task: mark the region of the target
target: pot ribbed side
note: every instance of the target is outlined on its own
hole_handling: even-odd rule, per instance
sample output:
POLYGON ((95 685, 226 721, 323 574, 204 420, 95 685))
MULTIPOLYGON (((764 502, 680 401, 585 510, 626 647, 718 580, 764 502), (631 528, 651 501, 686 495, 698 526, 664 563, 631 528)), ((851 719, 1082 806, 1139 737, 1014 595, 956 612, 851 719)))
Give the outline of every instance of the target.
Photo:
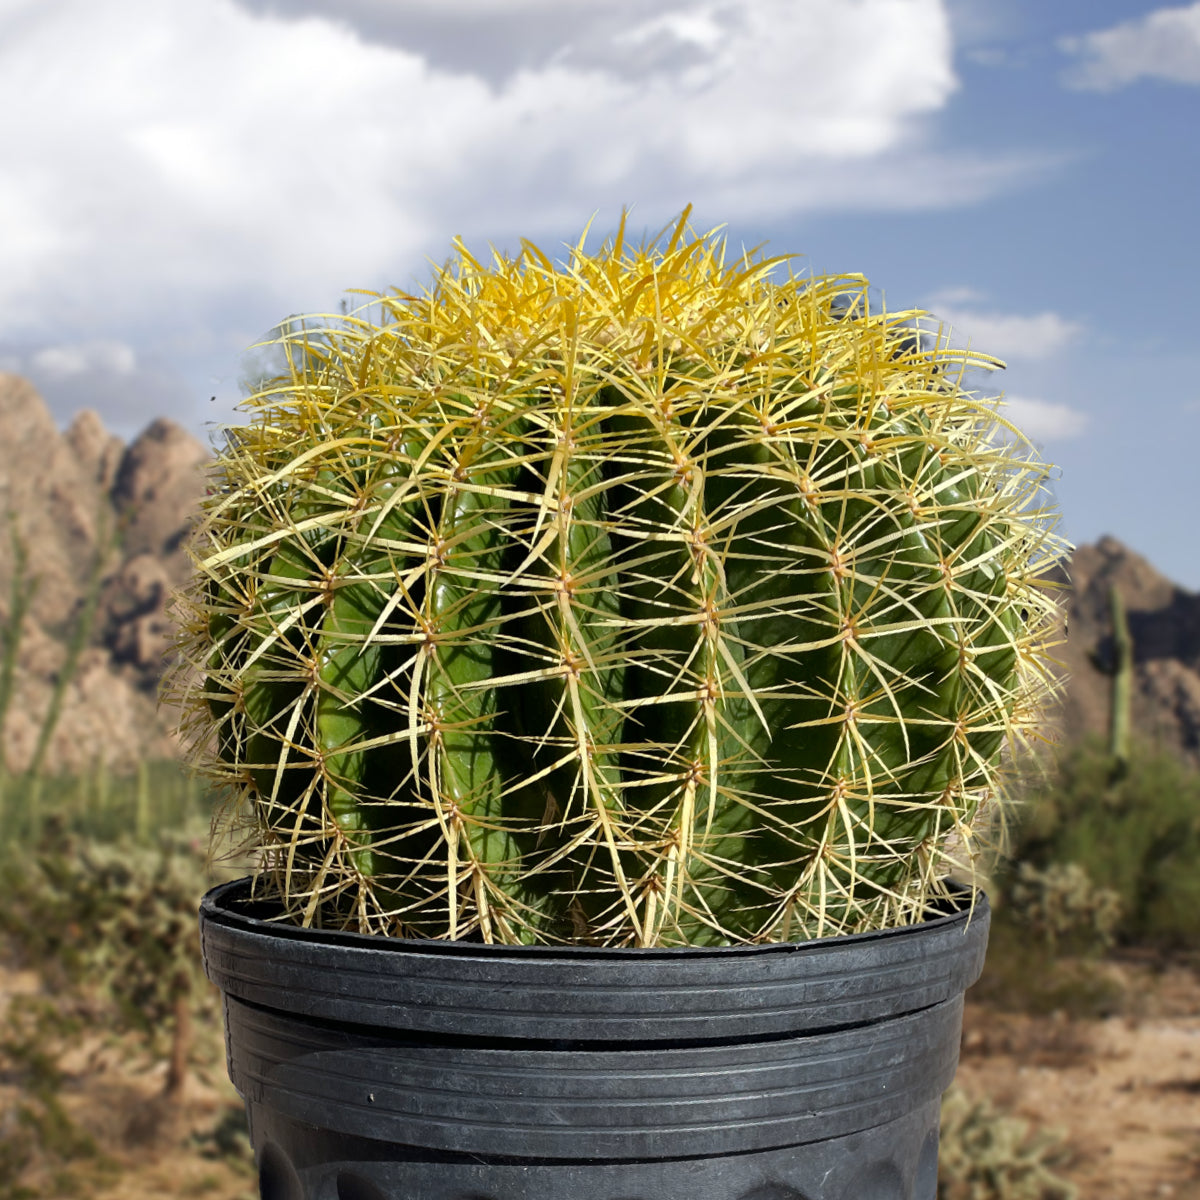
POLYGON ((593 1051, 481 1047, 378 1037, 378 1032, 307 1021, 227 1001, 230 1078, 249 1103, 266 1103, 295 1122, 373 1141, 447 1151, 548 1160, 642 1160, 739 1154, 815 1142, 890 1123, 936 1099, 951 1082, 957 1062, 962 996, 928 1009, 838 1032, 733 1044, 593 1051))

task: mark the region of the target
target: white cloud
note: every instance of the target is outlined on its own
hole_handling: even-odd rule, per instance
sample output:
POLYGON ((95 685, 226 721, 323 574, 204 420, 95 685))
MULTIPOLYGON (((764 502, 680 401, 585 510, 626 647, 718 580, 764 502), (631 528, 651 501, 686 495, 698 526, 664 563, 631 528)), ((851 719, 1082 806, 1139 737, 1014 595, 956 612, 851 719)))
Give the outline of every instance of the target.
POLYGON ((58 379, 74 376, 104 372, 119 375, 129 375, 135 371, 137 364, 136 354, 132 347, 120 342, 100 340, 79 343, 47 346, 30 355, 29 366, 32 372, 58 379))
POLYGON ((1200 1, 1189 6, 1160 8, 1134 20, 1123 22, 1106 29, 1060 40, 1059 47, 1076 60, 1064 75, 1064 82, 1077 89, 1109 91, 1128 85, 1143 77, 1156 78, 1178 83, 1200 85, 1200 5, 1200 1))
POLYGON ((695 46, 710 54, 717 49, 723 37, 723 29, 716 19, 714 13, 701 10, 695 13, 679 12, 669 12, 653 18, 630 30, 617 34, 614 40, 618 45, 644 46, 657 40, 695 46))
POLYGON ((1007 396, 999 409, 1000 415, 1016 426, 1033 442, 1065 440, 1079 436, 1085 431, 1088 421, 1085 414, 1068 406, 1020 396, 1007 396))
POLYGON ((574 234, 599 209, 608 228, 624 203, 634 206, 634 229, 656 228, 691 200, 702 220, 762 218, 814 209, 951 207, 994 192, 1043 165, 1031 158, 940 153, 929 145, 925 121, 944 107, 956 88, 949 23, 940 0, 579 0, 443 0, 384 5, 377 0, 297 1, 291 17, 225 0, 175 6, 152 0, 42 0, 0 9, 0 111, 22 115, 0 126, 0 318, 8 337, 32 343, 62 339, 65 324, 120 338, 133 322, 170 327, 225 310, 283 312, 330 304, 344 287, 410 283, 425 253, 444 256, 454 232, 472 239, 574 234), (501 18, 544 35, 518 45, 501 18), (491 76, 473 66, 492 54, 505 68, 491 76))
POLYGON ((135 435, 150 419, 169 410, 179 419, 185 419, 189 408, 194 413, 197 407, 176 367, 158 356, 147 361, 126 343, 108 339, 90 339, 77 342, 6 347, 0 355, 0 368, 26 377, 43 396, 57 420, 65 427, 82 407, 98 410, 110 430, 127 439, 135 435))
POLYGON ((972 349, 1005 360, 1045 359, 1059 352, 1083 332, 1083 325, 1050 311, 1026 315, 998 313, 971 307, 983 297, 970 288, 949 288, 937 293, 928 305, 933 314, 949 328, 951 339, 955 345, 969 344, 972 349))

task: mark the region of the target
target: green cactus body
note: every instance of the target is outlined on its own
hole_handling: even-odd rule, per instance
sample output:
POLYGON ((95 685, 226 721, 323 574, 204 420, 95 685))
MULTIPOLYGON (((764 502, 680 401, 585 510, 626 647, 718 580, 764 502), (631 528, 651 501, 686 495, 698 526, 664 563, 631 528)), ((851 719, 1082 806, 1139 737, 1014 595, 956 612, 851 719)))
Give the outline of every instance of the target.
POLYGON ((682 220, 667 244, 627 249, 622 237, 556 268, 534 247, 485 267, 460 248, 426 297, 387 295, 314 335, 291 329, 290 374, 265 382, 248 402, 252 422, 231 439, 197 544, 191 619, 183 631, 200 758, 253 805, 265 852, 263 876, 295 920, 408 936, 663 945, 809 938, 918 920, 953 864, 969 863, 978 813, 1002 784, 1002 754, 1033 727, 1051 689, 1045 661, 1055 631, 1055 599, 1039 578, 1060 551, 1041 492, 1047 470, 1024 442, 999 436, 993 406, 962 390, 962 367, 995 362, 914 340, 911 314, 868 313, 861 278, 772 281, 770 260, 726 265, 714 235, 689 239, 682 220))
POLYGON ((618 642, 618 581, 612 570, 610 535, 604 523, 600 465, 589 452, 596 419, 581 410, 540 431, 550 449, 545 471, 525 480, 545 501, 526 517, 526 535, 515 545, 517 561, 510 563, 522 584, 518 589, 516 624, 521 647, 512 664, 517 675, 538 675, 507 700, 517 741, 522 745, 520 775, 539 781, 528 793, 537 844, 555 837, 561 857, 549 856, 542 886, 551 887, 555 879, 570 880, 571 903, 557 915, 562 926, 604 922, 611 907, 628 912, 628 854, 619 854, 612 816, 622 808, 621 775, 614 747, 619 744, 624 721, 617 705, 623 694, 625 659, 618 642), (599 849, 605 862, 616 864, 622 885, 594 887, 595 852, 599 849))

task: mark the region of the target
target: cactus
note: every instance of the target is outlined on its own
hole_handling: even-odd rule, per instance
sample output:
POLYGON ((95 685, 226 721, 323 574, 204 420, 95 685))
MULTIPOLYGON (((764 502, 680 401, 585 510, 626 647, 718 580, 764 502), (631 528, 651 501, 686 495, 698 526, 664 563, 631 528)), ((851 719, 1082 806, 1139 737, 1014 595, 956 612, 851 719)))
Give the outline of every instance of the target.
POLYGON ((1133 666, 1133 645, 1123 601, 1117 587, 1114 583, 1109 590, 1109 603, 1112 628, 1114 655, 1111 673, 1109 740, 1110 768, 1110 783, 1115 783, 1124 777, 1128 770, 1133 666))
POLYGON ((1076 1200, 1079 1191, 1056 1170, 1071 1161, 1073 1153, 1060 1132, 1049 1130, 1030 1131, 1029 1122, 998 1108, 988 1099, 973 1099, 955 1085, 942 1098, 937 1200, 1076 1200))
POLYGON ((1008 895, 1014 919, 1053 952, 1065 946, 1071 951, 1104 953, 1113 945, 1122 917, 1121 897, 1115 890, 1096 884, 1083 864, 1053 862, 1043 868, 1029 862, 1021 862, 1008 895))
POLYGON ((359 312, 289 323, 276 341, 286 363, 245 401, 249 422, 228 432, 193 549, 195 577, 180 616, 185 731, 205 769, 251 809, 265 886, 295 922, 414 937, 633 945, 716 944, 815 937, 919 921, 953 865, 970 865, 981 808, 1000 793, 1004 747, 1033 733, 1053 685, 1046 665, 1056 603, 1039 577, 1060 552, 1044 490, 1047 468, 989 402, 964 389, 965 369, 1003 365, 919 330, 921 313, 872 311, 863 277, 775 278, 784 260, 747 255, 728 264, 718 233, 693 234, 685 212, 674 227, 636 248, 625 243, 625 225, 593 255, 580 242, 558 266, 532 245, 483 265, 460 242, 425 294, 372 294, 359 312))
POLYGON ((7 715, 14 692, 14 679, 26 613, 35 595, 39 580, 28 575, 28 549, 18 531, 16 514, 10 510, 7 514, 12 557, 12 570, 8 608, 0 634, 4 649, 0 657, 0 801, 3 801, 3 781, 8 772, 5 741, 7 715))

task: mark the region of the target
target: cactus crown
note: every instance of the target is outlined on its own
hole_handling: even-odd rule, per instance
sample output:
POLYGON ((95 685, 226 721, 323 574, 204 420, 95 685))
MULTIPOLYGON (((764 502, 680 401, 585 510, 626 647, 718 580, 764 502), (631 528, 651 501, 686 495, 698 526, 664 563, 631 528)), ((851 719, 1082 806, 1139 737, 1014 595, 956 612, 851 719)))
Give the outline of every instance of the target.
POLYGON ((196 569, 181 628, 188 734, 204 767, 248 804, 266 884, 294 921, 406 936, 661 945, 800 939, 917 921, 954 865, 970 864, 980 809, 995 795, 1005 744, 1034 733, 1052 684, 1047 665, 1056 605, 1038 577, 1060 551, 1043 493, 1048 470, 988 402, 964 390, 964 369, 1001 365, 913 331, 917 313, 871 312, 861 276, 774 279, 782 259, 727 258, 717 234, 693 235, 685 212, 675 227, 635 249, 619 233, 592 255, 580 244, 557 266, 533 245, 484 266, 461 245, 424 294, 373 295, 358 313, 290 324, 276 341, 288 365, 246 400, 249 422, 228 432, 194 546, 196 569))

